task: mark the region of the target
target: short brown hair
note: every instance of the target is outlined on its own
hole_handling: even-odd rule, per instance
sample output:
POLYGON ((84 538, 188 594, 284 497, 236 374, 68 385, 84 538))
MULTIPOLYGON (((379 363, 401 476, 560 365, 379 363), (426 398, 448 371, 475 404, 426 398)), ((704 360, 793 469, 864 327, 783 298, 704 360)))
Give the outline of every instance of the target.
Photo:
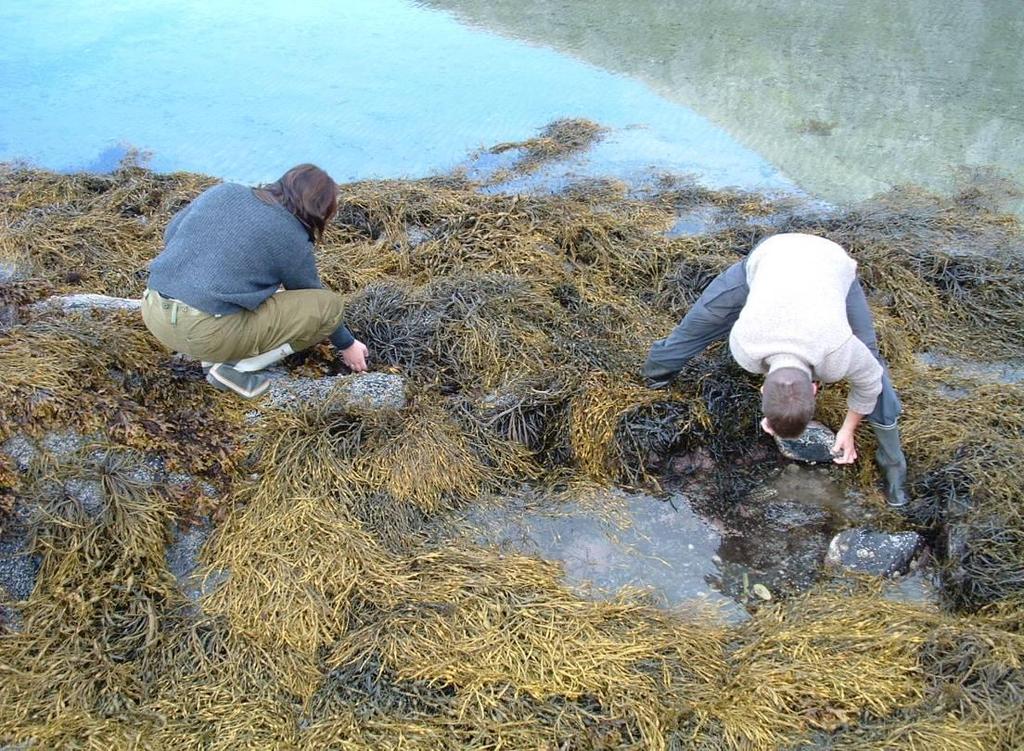
POLYGON ((337 210, 337 185, 325 171, 312 164, 301 164, 290 169, 275 182, 262 186, 256 190, 257 195, 265 201, 268 195, 294 215, 305 226, 311 242, 321 239, 327 223, 337 210))
POLYGON ((770 428, 781 438, 795 438, 802 434, 813 417, 815 409, 815 392, 810 378, 807 373, 797 368, 780 368, 769 373, 764 382, 762 390, 762 409, 770 428))

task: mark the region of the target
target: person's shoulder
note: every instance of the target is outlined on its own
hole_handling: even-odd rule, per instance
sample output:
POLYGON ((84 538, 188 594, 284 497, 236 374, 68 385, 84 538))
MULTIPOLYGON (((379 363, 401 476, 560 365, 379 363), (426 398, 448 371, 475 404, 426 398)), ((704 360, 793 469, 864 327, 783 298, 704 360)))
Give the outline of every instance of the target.
POLYGON ((212 206, 236 203, 244 197, 245 192, 251 192, 247 187, 234 183, 218 183, 203 191, 192 203, 200 206, 207 205, 212 206))

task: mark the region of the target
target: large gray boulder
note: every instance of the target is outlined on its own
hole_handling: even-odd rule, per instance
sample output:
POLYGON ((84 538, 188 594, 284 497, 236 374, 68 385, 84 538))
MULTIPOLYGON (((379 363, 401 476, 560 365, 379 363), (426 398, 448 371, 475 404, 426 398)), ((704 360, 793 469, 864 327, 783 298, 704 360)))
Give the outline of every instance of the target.
POLYGON ((890 576, 905 573, 922 544, 922 538, 915 532, 890 533, 870 530, 862 528, 853 528, 839 533, 831 541, 826 558, 826 563, 856 572, 880 576, 890 576))

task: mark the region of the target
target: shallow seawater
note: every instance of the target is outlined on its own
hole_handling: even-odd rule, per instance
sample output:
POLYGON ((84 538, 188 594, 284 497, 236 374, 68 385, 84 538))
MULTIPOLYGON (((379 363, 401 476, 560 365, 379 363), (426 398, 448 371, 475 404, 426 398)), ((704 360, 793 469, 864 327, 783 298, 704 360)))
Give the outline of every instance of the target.
POLYGON ((466 517, 472 534, 478 542, 562 563, 566 584, 580 595, 596 599, 612 599, 626 588, 643 589, 654 603, 666 608, 697 600, 721 608, 732 619, 743 615, 729 598, 708 585, 716 570, 713 560, 722 539, 720 529, 694 512, 687 497, 679 495, 664 499, 610 489, 592 494, 584 500, 548 504, 543 497, 530 496, 506 498, 492 506, 475 507, 466 517))
POLYGON ((659 170, 696 175, 710 186, 793 191, 793 183, 769 162, 691 108, 665 98, 644 83, 562 53, 468 25, 449 12, 406 0, 354 0, 333 4, 304 0, 251 3, 233 0, 211 3, 189 0, 170 6, 138 0, 41 0, 33 4, 0 4, 4 43, 0 48, 0 123, 0 161, 22 159, 57 170, 110 170, 129 145, 152 154, 151 165, 161 171, 191 170, 249 183, 275 179, 288 167, 307 160, 321 165, 340 181, 370 178, 420 177, 460 166, 468 154, 491 144, 526 139, 553 119, 587 117, 609 128, 609 135, 587 158, 583 171, 623 177, 659 170))
MULTIPOLYGON (((560 563, 566 585, 583 597, 609 600, 622 595, 641 597, 660 608, 679 608, 696 604, 717 608, 724 618, 734 622, 746 618, 747 608, 762 602, 765 594, 775 599, 805 591, 822 577, 825 557, 831 537, 844 528, 871 524, 877 512, 860 494, 844 488, 834 468, 790 464, 771 473, 744 498, 724 500, 713 496, 713 486, 697 481, 662 498, 614 489, 588 490, 577 498, 549 498, 532 491, 469 509, 463 520, 466 534, 479 543, 560 563)), ((934 589, 896 582, 888 586, 895 596, 916 601, 935 601, 934 589)))

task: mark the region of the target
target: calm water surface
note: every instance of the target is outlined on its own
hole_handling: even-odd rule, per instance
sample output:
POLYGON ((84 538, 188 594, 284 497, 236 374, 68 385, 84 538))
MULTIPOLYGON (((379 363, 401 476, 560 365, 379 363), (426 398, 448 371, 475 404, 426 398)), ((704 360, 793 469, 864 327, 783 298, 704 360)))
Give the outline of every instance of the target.
POLYGON ((54 169, 107 169, 130 145, 153 152, 158 170, 191 169, 249 182, 272 178, 298 160, 321 162, 342 179, 423 175, 453 167, 479 146, 528 137, 553 118, 582 115, 614 129, 581 166, 583 172, 630 176, 652 168, 696 174, 709 184, 804 191, 833 203, 848 203, 904 182, 947 191, 959 166, 993 165, 1024 182, 1024 3, 1019 0, 902 0, 719 0, 712 4, 667 0, 373 0, 265 2, 178 0, 42 0, 0 5, 0 160, 26 159, 54 169))
POLYGON ((709 184, 792 190, 793 185, 778 169, 691 108, 661 96, 645 83, 544 46, 524 42, 461 22, 453 13, 402 0, 291 1, 183 0, 178 2, 71 0, 42 0, 34 3, 0 3, 0 87, 0 160, 25 159, 58 170, 112 168, 127 144, 153 152, 152 166, 161 170, 196 170, 250 183, 275 178, 298 161, 316 161, 341 180, 376 177, 420 176, 456 167, 471 151, 500 142, 527 138, 553 119, 570 116, 591 118, 614 130, 580 169, 628 177, 654 168, 699 174, 709 184))

